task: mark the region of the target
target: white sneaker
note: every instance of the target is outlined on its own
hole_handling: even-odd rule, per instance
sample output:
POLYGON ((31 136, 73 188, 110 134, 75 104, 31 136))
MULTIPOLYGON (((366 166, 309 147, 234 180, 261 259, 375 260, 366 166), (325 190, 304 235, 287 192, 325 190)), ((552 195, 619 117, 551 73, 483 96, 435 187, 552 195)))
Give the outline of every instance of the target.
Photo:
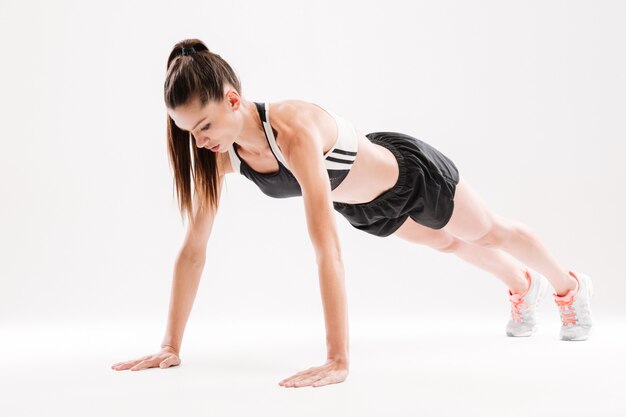
POLYGON ((537 319, 536 315, 537 305, 546 295, 550 286, 549 281, 542 275, 533 271, 532 273, 527 269, 524 274, 529 282, 529 286, 525 293, 521 294, 513 294, 509 289, 509 300, 511 303, 511 318, 506 327, 506 334, 511 337, 530 336, 537 332, 537 319))
POLYGON ((587 275, 577 272, 569 271, 570 275, 575 278, 578 284, 576 290, 571 290, 563 296, 558 296, 555 292, 553 295, 555 301, 560 311, 561 320, 563 324, 560 331, 560 340, 575 341, 585 340, 591 335, 593 322, 592 316, 589 303, 593 293, 593 285, 591 280, 587 275))

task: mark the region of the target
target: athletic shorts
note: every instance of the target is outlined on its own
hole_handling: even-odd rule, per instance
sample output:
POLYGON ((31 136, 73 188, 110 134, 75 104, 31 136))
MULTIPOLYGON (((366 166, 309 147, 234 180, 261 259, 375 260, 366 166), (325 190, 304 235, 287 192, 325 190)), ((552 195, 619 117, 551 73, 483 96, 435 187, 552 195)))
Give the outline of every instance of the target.
POLYGON ((455 192, 459 179, 458 169, 450 159, 432 146, 414 137, 399 132, 373 132, 365 135, 371 142, 385 147, 393 153, 398 162, 399 176, 394 186, 369 202, 355 204, 333 201, 334 209, 343 215, 353 227, 380 237, 386 237, 395 232, 409 217, 420 224, 433 229, 441 229, 446 225, 453 213, 455 192))

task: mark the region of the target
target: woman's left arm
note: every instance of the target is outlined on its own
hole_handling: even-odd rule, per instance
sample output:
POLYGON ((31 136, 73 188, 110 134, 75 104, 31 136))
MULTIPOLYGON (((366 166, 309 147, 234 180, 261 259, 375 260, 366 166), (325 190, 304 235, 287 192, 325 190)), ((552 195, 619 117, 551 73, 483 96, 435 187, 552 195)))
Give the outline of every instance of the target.
POLYGON ((282 150, 291 171, 299 182, 302 192, 309 235, 315 249, 326 328, 327 360, 324 365, 307 369, 281 381, 279 385, 288 387, 319 386, 342 382, 347 378, 349 367, 349 341, 347 299, 344 280, 344 270, 339 239, 336 226, 329 179, 323 157, 323 143, 316 129, 305 126, 292 126, 286 131, 291 132, 287 141, 288 145, 282 150))

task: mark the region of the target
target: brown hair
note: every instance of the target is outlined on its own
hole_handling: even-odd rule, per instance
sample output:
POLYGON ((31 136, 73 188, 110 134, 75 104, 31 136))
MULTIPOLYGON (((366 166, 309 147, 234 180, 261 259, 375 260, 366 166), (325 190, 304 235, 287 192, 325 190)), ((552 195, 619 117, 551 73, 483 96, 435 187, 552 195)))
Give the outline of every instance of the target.
MULTIPOLYGON (((203 107, 210 100, 220 103, 224 100, 224 86, 230 84, 241 95, 241 85, 237 75, 228 63, 219 55, 210 51, 200 39, 186 39, 175 44, 168 58, 166 75, 164 85, 164 99, 167 107, 173 109, 198 97, 203 107), (183 55, 183 48, 193 47, 195 52, 183 55)), ((193 211, 191 187, 191 180, 193 179, 194 195, 200 207, 217 210, 218 202, 219 169, 216 154, 207 149, 194 146, 192 134, 179 128, 167 114, 167 142, 170 165, 174 172, 174 184, 181 218, 186 214, 189 221, 193 222, 193 211)))

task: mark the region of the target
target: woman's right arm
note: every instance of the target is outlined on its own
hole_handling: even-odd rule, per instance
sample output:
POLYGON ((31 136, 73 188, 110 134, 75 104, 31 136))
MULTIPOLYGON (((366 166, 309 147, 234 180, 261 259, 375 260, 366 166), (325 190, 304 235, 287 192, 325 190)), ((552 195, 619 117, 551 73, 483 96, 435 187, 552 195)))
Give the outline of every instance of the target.
MULTIPOLYGON (((200 211, 194 195, 194 222, 189 224, 184 242, 175 261, 166 332, 161 345, 161 351, 155 354, 149 355, 133 360, 114 364, 111 369, 120 370, 137 370, 154 367, 164 368, 181 364, 179 354, 186 324, 189 317, 199 284, 206 258, 206 247, 217 211, 207 210, 200 211)), ((218 203, 221 193, 224 177, 220 176, 218 183, 218 203)))

